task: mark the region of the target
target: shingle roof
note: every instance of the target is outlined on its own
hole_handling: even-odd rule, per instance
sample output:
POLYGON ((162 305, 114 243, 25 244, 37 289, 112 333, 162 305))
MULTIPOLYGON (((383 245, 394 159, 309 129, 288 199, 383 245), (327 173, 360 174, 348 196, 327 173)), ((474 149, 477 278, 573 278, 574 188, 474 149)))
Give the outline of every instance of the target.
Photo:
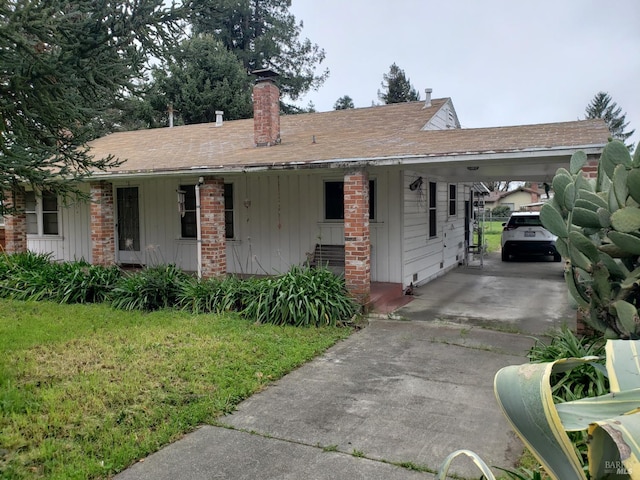
POLYGON ((90 142, 91 152, 98 158, 111 154, 126 161, 112 173, 139 173, 165 171, 182 171, 194 168, 230 170, 244 167, 261 166, 274 166, 291 167, 318 162, 401 158, 406 157, 442 157, 494 152, 516 152, 604 145, 609 135, 606 125, 602 120, 591 120, 519 126, 470 129, 459 129, 420 131, 423 127, 449 99, 434 99, 430 107, 425 108, 423 102, 416 102, 316 113, 281 116, 281 144, 270 147, 255 147, 253 141, 253 119, 228 121, 218 128, 212 123, 115 133, 90 142))

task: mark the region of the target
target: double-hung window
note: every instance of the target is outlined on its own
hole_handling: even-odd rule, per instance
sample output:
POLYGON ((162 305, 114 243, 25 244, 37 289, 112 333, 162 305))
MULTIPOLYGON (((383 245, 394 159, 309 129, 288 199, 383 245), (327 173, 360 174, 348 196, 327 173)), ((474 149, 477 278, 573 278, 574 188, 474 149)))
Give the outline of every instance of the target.
MULTIPOLYGON (((325 181, 324 185, 325 207, 325 220, 344 220, 344 181, 325 181)), ((375 220, 376 210, 376 200, 375 181, 370 179, 369 184, 369 220, 375 220)))
POLYGON ((453 184, 449 184, 449 199, 448 197, 449 205, 449 216, 456 216, 457 212, 457 185, 453 184))
POLYGON ((437 182, 428 182, 428 228, 429 238, 437 237, 437 182))
POLYGON ((27 234, 37 235, 41 236, 46 235, 59 235, 59 222, 58 199, 55 193, 44 191, 40 194, 33 191, 27 191, 25 194, 25 207, 27 230, 27 234))
MULTIPOLYGON (((195 185, 180 185, 180 190, 184 196, 184 206, 181 217, 181 238, 196 238, 197 234, 197 230, 196 217, 197 213, 196 208, 196 202, 195 185)), ((233 190, 233 184, 224 183, 225 221, 225 233, 226 239, 234 239, 234 213, 233 190)))

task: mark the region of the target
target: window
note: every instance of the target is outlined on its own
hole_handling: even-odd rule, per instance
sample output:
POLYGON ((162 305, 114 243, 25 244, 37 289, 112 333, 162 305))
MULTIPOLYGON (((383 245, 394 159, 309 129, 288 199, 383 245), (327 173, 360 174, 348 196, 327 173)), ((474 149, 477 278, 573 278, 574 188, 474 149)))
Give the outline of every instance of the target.
MULTIPOLYGON (((344 220, 344 181, 326 181, 324 185, 325 187, 325 220, 344 220)), ((375 202, 376 198, 375 185, 375 180, 369 180, 369 219, 371 220, 375 219, 375 202)))
POLYGON ((229 184, 225 183, 224 186, 225 213, 225 230, 227 239, 234 239, 234 213, 233 190, 233 184, 229 184))
POLYGON ((457 212, 457 199, 456 201, 457 193, 457 186, 454 184, 450 184, 449 187, 449 216, 455 216, 457 212))
POLYGON ((27 228, 27 234, 40 235, 59 235, 59 222, 58 201, 57 197, 54 193, 46 191, 39 195, 34 191, 27 191, 25 194, 25 208, 27 228))
MULTIPOLYGON (((178 188, 184 193, 184 215, 181 216, 181 238, 197 238, 196 209, 196 204, 195 185, 182 185, 178 188)), ((225 230, 226 238, 230 239, 234 238, 234 214, 233 191, 233 184, 224 183, 224 190, 225 212, 225 230)))
POLYGON ((437 186, 436 182, 429 182, 428 187, 428 210, 429 238, 437 237, 437 186))
POLYGON ((181 185, 179 188, 181 192, 184 192, 184 209, 181 215, 181 238, 197 238, 196 209, 195 185, 181 185))

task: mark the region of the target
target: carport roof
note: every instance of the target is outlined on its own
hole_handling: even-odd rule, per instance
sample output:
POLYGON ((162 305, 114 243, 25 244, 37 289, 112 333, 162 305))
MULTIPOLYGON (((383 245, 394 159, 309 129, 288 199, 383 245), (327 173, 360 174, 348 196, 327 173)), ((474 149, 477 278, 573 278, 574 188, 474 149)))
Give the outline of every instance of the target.
POLYGON ((336 164, 445 164, 449 162, 494 158, 505 159, 540 157, 548 154, 554 156, 581 149, 598 154, 610 135, 605 123, 601 119, 530 125, 470 129, 420 130, 450 99, 433 99, 430 107, 425 107, 423 101, 326 112, 280 116, 282 144, 270 147, 255 147, 253 119, 227 121, 221 126, 211 123, 113 133, 90 143, 91 153, 97 157, 112 155, 125 161, 119 168, 96 175, 145 175, 163 173, 220 173, 256 169, 316 168, 336 164))

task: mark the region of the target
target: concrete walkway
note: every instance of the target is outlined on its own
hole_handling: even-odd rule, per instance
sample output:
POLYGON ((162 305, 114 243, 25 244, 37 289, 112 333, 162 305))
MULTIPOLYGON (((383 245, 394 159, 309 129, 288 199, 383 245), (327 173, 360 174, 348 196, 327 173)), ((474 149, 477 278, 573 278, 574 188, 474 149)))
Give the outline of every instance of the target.
MULTIPOLYGON (((510 331, 527 326, 527 332, 540 334, 562 322, 561 316, 548 318, 549 298, 558 299, 556 307, 573 314, 565 301, 559 264, 498 264, 492 273, 489 258, 484 271, 462 267, 416 291, 416 299, 395 314, 404 320, 378 319, 318 357, 239 405, 235 413, 219 419, 219 426, 204 426, 118 475, 117 480, 163 479, 417 479, 434 478, 434 474, 409 468, 413 466, 435 472, 449 452, 462 448, 474 450, 491 466, 512 467, 523 448, 500 413, 493 395, 493 375, 503 366, 527 362, 526 353, 535 340, 530 336, 510 331), (529 304, 520 298, 520 304, 540 310, 532 315, 528 308, 517 309, 513 287, 538 300, 529 304), (473 321, 466 323, 455 305, 467 303, 473 321), (541 270, 534 279, 516 274, 525 269, 541 270), (484 329, 475 323, 488 323, 504 331, 484 329), (513 266, 513 275, 499 273, 502 268, 508 273, 513 266), (500 296, 504 301, 487 305, 500 296), (437 319, 454 320, 458 323, 443 322, 437 319)), ((452 472, 467 478, 480 477, 469 460, 460 459, 452 472)))

